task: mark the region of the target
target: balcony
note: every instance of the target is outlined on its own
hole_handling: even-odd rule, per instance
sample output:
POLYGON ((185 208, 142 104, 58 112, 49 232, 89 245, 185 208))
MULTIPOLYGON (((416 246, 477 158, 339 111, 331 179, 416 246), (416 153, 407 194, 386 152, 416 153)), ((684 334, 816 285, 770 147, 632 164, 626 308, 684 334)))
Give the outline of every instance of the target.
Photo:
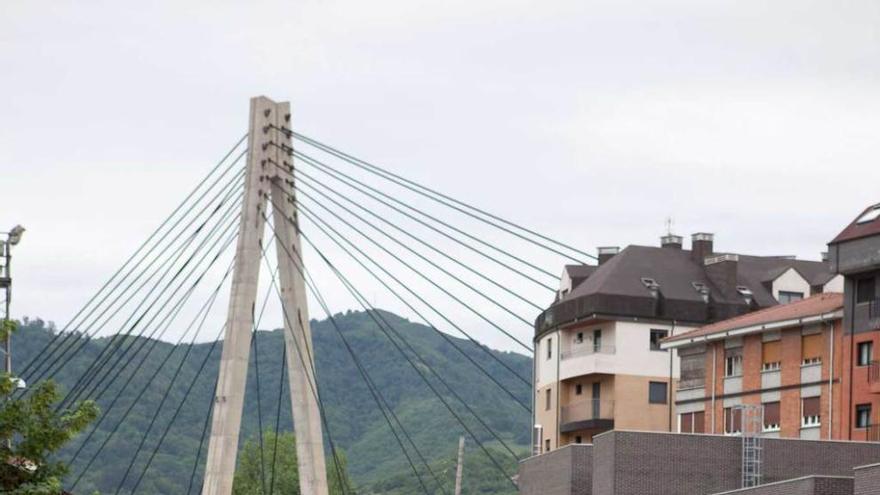
POLYGON ((560 357, 560 370, 559 379, 563 380, 598 373, 611 374, 615 373, 616 362, 615 357, 615 347, 611 345, 594 346, 588 343, 574 345, 570 348, 562 351, 560 357))
POLYGON ((584 344, 576 344, 573 349, 564 350, 561 354, 561 360, 565 360, 574 358, 599 354, 611 355, 615 354, 615 347, 612 345, 603 345, 597 346, 586 343, 584 344))
POLYGON ((880 425, 870 425, 865 429, 866 433, 866 437, 865 440, 869 442, 880 442, 880 425))
POLYGON ((880 361, 871 361, 868 367, 868 378, 869 386, 871 393, 880 393, 880 361))
POLYGON ((856 331, 866 331, 880 329, 880 299, 875 299, 871 301, 858 303, 854 307, 853 318, 856 331))
POLYGON ((589 399, 572 403, 561 408, 561 423, 560 432, 565 433, 572 432, 578 430, 608 430, 613 429, 614 400, 589 399))

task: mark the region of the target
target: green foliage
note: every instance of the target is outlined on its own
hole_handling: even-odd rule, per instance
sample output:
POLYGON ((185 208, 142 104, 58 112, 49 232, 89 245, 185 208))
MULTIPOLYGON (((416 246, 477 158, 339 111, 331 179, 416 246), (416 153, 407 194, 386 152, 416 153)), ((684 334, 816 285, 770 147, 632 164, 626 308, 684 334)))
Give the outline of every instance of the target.
POLYGON ((61 490, 61 479, 67 472, 67 466, 52 456, 98 416, 98 408, 94 402, 85 401, 71 409, 56 411, 55 406, 60 397, 56 384, 51 381, 42 382, 25 397, 13 397, 16 382, 8 374, 1 374, 0 379, 0 453, 0 493, 37 495, 44 494, 57 495, 61 490))
POLYGON ((0 323, 0 341, 6 341, 7 337, 14 333, 18 327, 17 323, 13 320, 2 320, 0 323))
MULTIPOLYGON (((85 464, 144 386, 146 392, 77 485, 74 493, 114 492, 152 418, 158 416, 132 471, 139 475, 178 403, 185 401, 180 413, 137 490, 139 495, 182 493, 188 486, 213 390, 221 348, 205 343, 193 345, 163 410, 155 411, 174 371, 189 346, 158 343, 126 390, 119 388, 151 345, 136 355, 133 350, 113 372, 120 378, 97 403, 108 416, 96 426, 98 430, 71 468, 65 489, 85 468, 85 464), (183 394, 210 350, 209 362, 188 396, 183 394), (174 353, 152 383, 145 382, 169 352, 174 353), (120 397, 114 410, 107 410, 111 400, 120 397)), ((336 446, 347 453, 347 469, 360 493, 420 493, 419 486, 371 395, 329 320, 312 322, 318 380, 328 422, 336 446), (407 492, 382 484, 392 479, 414 490, 407 492)), ((457 454, 458 437, 465 432, 365 312, 350 312, 333 316, 381 392, 431 464, 446 463, 457 454)), ((530 416, 431 329, 383 311, 383 315, 406 340, 509 445, 526 453, 530 439, 530 416)), ((257 416, 254 358, 259 360, 263 428, 273 423, 281 377, 282 330, 259 332, 246 390, 241 439, 255 439, 260 428, 257 416)), ((49 324, 34 318, 23 324, 16 335, 14 369, 19 369, 42 349, 53 335, 49 324)), ((530 403, 530 389, 468 340, 449 337, 525 403, 530 403)), ((109 338, 88 340, 55 377, 61 387, 70 387, 109 342, 109 338)), ((490 351, 525 378, 531 375, 531 359, 517 353, 490 351)), ((281 426, 284 433, 293 430, 287 384, 281 387, 281 426)), ((59 459, 69 461, 85 434, 60 451, 59 459)), ((488 481, 497 491, 477 491, 472 493, 508 493, 509 482, 488 481)), ((206 449, 203 444, 193 491, 200 487, 206 449)), ((469 413, 449 395, 445 395, 458 414, 475 425, 469 413)), ((481 428, 476 429, 480 441, 497 448, 497 442, 481 428)), ((478 448, 468 436, 468 448, 476 453, 478 448)), ((504 465, 510 475, 515 473, 515 465, 504 465)), ((495 469, 487 463, 486 480, 495 469)), ((130 490, 135 476, 130 475, 126 485, 130 490)), ((144 340, 129 338, 124 346, 144 340)), ((505 450, 497 458, 511 459, 505 450)))
MULTIPOLYGON (((295 436, 290 432, 284 432, 277 435, 277 451, 275 446, 276 436, 273 431, 266 431, 263 436, 263 448, 261 453, 259 439, 249 439, 244 445, 240 453, 233 486, 233 495, 300 495, 295 436), (273 467, 273 450, 275 453, 273 467)), ((343 452, 336 451, 339 462, 339 470, 342 474, 341 481, 332 458, 327 460, 327 475, 331 495, 340 495, 354 493, 353 486, 347 472, 347 463, 343 452)))

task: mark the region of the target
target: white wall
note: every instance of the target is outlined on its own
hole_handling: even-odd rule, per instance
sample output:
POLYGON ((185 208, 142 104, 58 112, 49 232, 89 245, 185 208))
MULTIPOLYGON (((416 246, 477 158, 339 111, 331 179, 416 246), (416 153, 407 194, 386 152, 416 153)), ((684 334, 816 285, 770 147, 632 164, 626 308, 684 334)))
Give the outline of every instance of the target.
POLYGON ((823 292, 827 292, 844 293, 844 277, 841 275, 836 275, 823 286, 823 292))
POLYGON ((650 346, 650 330, 655 329, 663 329, 677 335, 695 328, 675 325, 674 332, 671 324, 616 321, 564 332, 563 346, 572 345, 572 350, 577 349, 572 340, 578 331, 583 331, 585 335, 584 346, 592 346, 592 342, 587 339, 595 328, 603 328, 603 346, 613 345, 615 350, 613 354, 601 353, 585 354, 560 361, 560 380, 591 373, 602 373, 644 376, 669 376, 670 353, 672 353, 673 378, 679 378, 679 361, 675 350, 661 351, 651 351, 650 346))
POLYGON ((779 300, 779 291, 801 292, 805 298, 810 297, 810 285, 794 268, 790 268, 773 281, 772 290, 772 294, 775 299, 779 300))
POLYGON ((536 373, 536 388, 540 389, 548 385, 556 382, 557 376, 558 353, 560 348, 559 339, 560 332, 556 331, 546 335, 541 338, 535 351, 536 373), (548 340, 552 348, 552 357, 547 360, 547 352, 548 340))

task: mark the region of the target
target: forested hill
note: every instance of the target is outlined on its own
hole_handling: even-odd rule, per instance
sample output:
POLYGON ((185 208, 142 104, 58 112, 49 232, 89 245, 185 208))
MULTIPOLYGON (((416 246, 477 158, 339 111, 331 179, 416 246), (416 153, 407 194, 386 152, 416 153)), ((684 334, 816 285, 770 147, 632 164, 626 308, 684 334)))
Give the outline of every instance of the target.
MULTIPOLYGON (((68 485, 82 472, 86 472, 74 493, 114 492, 153 418, 153 426, 128 478, 130 484, 140 474, 179 403, 184 403, 137 492, 147 494, 185 493, 211 401, 221 345, 199 344, 192 346, 133 339, 123 344, 141 352, 123 359, 127 366, 107 375, 117 380, 98 401, 101 408, 108 415, 74 461, 68 485), (131 405, 135 407, 86 470, 86 465, 131 405), (157 409, 178 368, 180 373, 157 417, 157 409), (124 389, 120 388, 144 356, 143 367, 124 389), (186 391, 204 360, 207 364, 187 396, 186 391), (174 353, 164 366, 158 367, 168 353, 174 353), (143 396, 135 403, 135 397, 144 389, 143 396)), ((346 453, 350 473, 361 493, 407 494, 421 492, 390 430, 329 320, 312 322, 319 383, 333 440, 346 453)), ((351 312, 336 315, 337 322, 379 388, 438 475, 451 480, 452 462, 462 429, 365 312, 351 312)), ((385 317, 431 367, 444 377, 494 431, 516 450, 526 453, 530 437, 528 413, 431 329, 383 311, 385 317)), ((256 359, 252 353, 241 441, 255 437, 258 430, 256 377, 253 364, 258 360, 262 428, 274 429, 279 389, 282 393, 280 429, 292 430, 286 386, 281 389, 282 330, 258 332, 256 359)), ((465 480, 468 493, 513 493, 469 437, 465 480)), ((53 336, 40 319, 23 324, 14 337, 15 368, 20 370, 53 336)), ((526 404, 530 402, 529 388, 467 340, 455 339, 456 343, 526 404)), ((55 378, 68 389, 111 339, 105 338, 87 342, 55 378)), ((515 473, 515 462, 452 396, 446 395, 448 401, 511 474, 515 473)), ((520 354, 490 351, 525 378, 531 376, 531 359, 520 354)), ((87 432, 64 452, 65 461, 71 458, 87 432)), ((202 471, 196 473, 196 487, 202 471)), ((437 390, 444 389, 435 379, 437 390)))

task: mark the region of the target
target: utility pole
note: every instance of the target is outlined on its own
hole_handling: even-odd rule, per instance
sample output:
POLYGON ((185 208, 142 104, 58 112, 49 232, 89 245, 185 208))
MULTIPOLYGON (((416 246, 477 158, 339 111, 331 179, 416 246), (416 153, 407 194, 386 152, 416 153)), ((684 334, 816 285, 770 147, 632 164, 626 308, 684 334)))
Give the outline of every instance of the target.
MULTIPOLYGON (((3 266, 0 272, 0 288, 3 288, 5 292, 3 325, 8 327, 11 320, 11 315, 10 310, 12 294, 11 263, 11 247, 18 244, 25 230, 21 225, 17 225, 6 234, 6 239, 0 242, 0 253, 3 257, 3 266)), ((6 334, 4 341, 4 370, 8 375, 12 376, 11 335, 11 331, 6 334)))
POLYGON ((302 268, 291 257, 301 259, 299 230, 293 226, 297 220, 293 183, 280 174, 280 167, 289 166, 288 152, 292 149, 289 135, 281 130, 291 128, 289 103, 277 103, 263 96, 251 99, 245 188, 226 327, 212 418, 212 426, 202 495, 231 495, 235 470, 248 365, 261 258, 264 246, 264 231, 267 208, 270 198, 273 206, 282 306, 284 311, 285 341, 291 401, 296 439, 300 489, 301 495, 328 495, 324 456, 321 419, 316 399, 317 385, 302 268))
POLYGON ((459 441, 458 456, 455 483, 455 495, 461 495, 464 455, 465 437, 461 436, 459 441))

